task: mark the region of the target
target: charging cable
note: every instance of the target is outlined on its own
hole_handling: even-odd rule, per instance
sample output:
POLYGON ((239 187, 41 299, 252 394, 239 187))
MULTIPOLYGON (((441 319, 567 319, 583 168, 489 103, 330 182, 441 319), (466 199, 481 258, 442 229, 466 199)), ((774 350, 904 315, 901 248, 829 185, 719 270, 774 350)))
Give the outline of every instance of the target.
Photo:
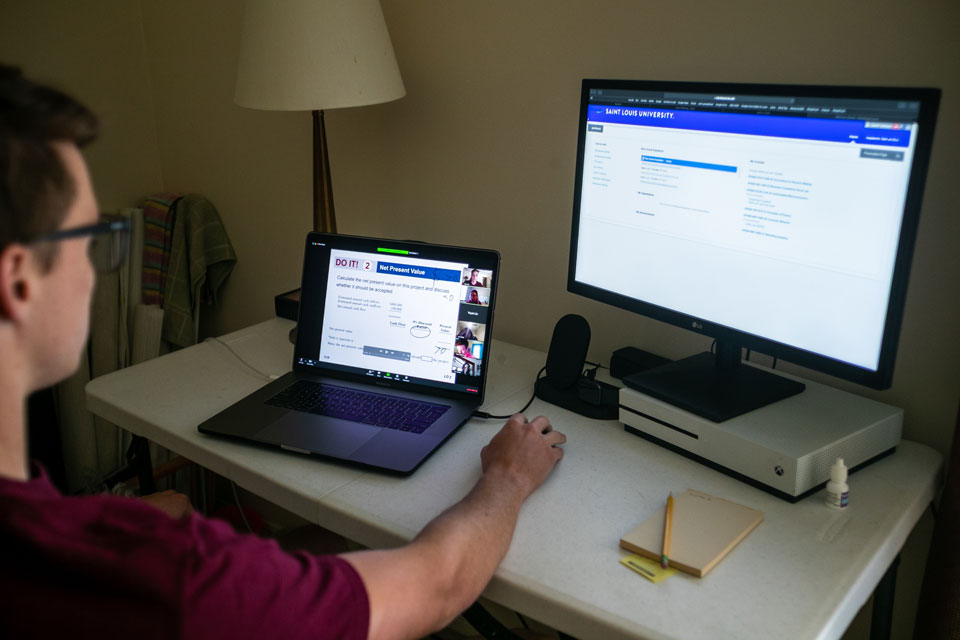
POLYGON ((479 411, 474 411, 472 416, 483 419, 508 419, 517 413, 521 413, 521 414, 527 410, 534 400, 536 396, 536 387, 542 375, 545 371, 546 367, 545 366, 541 368, 536 377, 534 387, 534 392, 529 401, 518 411, 514 414, 506 415, 493 415, 487 412, 479 411))

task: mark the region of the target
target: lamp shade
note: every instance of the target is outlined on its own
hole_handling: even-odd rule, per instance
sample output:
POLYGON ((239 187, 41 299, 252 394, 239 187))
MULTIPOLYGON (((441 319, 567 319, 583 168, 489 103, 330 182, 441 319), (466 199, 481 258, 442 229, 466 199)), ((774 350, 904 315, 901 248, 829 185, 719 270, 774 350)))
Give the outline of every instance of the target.
POLYGON ((240 106, 266 110, 319 110, 375 104, 397 99, 406 95, 379 0, 247 0, 242 33, 234 101, 240 106))

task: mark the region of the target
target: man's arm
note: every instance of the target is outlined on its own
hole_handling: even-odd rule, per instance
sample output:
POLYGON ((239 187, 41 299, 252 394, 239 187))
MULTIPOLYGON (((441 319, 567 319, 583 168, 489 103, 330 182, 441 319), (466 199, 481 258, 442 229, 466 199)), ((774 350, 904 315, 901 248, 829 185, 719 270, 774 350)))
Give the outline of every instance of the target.
POLYGON ((182 518, 193 512, 193 508, 188 496, 173 490, 168 490, 150 494, 140 497, 143 501, 157 508, 173 518, 178 519, 182 518))
POLYGON ((399 549, 350 553, 343 556, 360 574, 370 599, 370 627, 368 637, 372 640, 422 637, 444 626, 476 600, 507 552, 521 506, 527 497, 544 481, 564 452, 556 446, 567 441, 563 434, 554 430, 543 415, 528 423, 521 415, 514 415, 481 452, 483 476, 467 496, 428 524, 411 543, 399 549))

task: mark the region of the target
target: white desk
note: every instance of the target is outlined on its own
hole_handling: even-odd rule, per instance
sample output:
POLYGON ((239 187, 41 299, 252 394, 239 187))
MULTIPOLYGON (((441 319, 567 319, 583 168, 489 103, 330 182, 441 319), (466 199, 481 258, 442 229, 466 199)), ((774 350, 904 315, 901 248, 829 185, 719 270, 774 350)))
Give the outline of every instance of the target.
MULTIPOLYGON (((526 413, 548 415, 556 428, 567 434, 566 455, 552 475, 524 506, 510 551, 483 595, 578 638, 839 638, 875 588, 934 495, 942 457, 929 447, 904 440, 896 453, 850 476, 851 506, 841 515, 822 506, 822 492, 792 505, 625 432, 620 423, 588 420, 537 400, 526 413), (668 492, 680 492, 692 487, 764 511, 765 521, 703 580, 679 573, 657 586, 620 565, 619 537, 663 505, 668 492)), ((471 420, 409 478, 397 478, 311 458, 200 435, 195 426, 266 382, 261 372, 277 377, 290 369, 293 349, 287 340, 291 322, 274 319, 205 343, 93 380, 87 387, 88 406, 95 414, 179 453, 279 505, 363 545, 380 548, 408 542, 428 521, 464 495, 480 475, 479 451, 500 427, 501 421, 471 420)), ((492 350, 486 410, 498 414, 517 410, 530 397, 534 376, 544 362, 544 354, 498 341, 492 350)))

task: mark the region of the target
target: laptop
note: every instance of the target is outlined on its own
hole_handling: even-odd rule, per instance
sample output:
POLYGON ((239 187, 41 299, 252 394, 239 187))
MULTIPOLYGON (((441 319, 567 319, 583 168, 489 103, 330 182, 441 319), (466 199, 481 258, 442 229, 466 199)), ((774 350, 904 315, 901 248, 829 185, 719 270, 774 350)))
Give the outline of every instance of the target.
POLYGON ((490 355, 493 316, 500 257, 497 251, 309 232, 306 241, 297 332, 292 371, 265 386, 198 426, 201 433, 237 438, 298 453, 310 454, 408 475, 459 428, 482 403, 490 355))

